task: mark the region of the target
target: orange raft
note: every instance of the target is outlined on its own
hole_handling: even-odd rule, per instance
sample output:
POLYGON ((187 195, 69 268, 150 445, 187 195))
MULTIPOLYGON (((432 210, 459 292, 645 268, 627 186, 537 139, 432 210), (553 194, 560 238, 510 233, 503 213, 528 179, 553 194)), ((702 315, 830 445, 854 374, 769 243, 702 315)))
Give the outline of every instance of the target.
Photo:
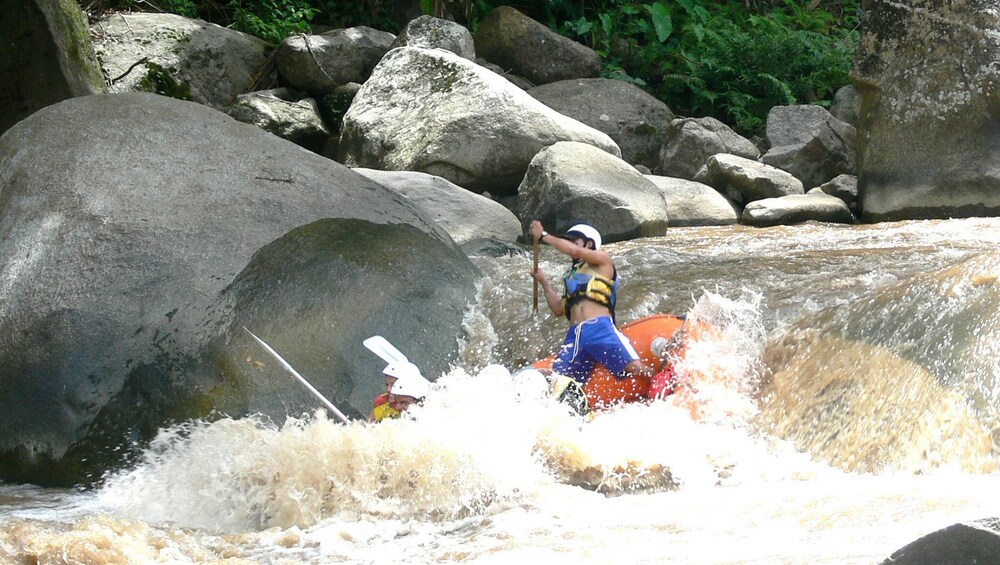
MULTIPOLYGON (((669 339, 676 337, 673 341, 678 347, 670 355, 683 359, 686 340, 694 337, 697 329, 700 325, 693 327, 682 317, 666 314, 655 314, 626 323, 618 328, 629 339, 642 360, 647 364, 655 368, 659 367, 660 362, 651 351, 650 347, 653 340, 658 337, 669 339)), ((583 388, 591 407, 598 410, 609 408, 618 404, 649 400, 649 386, 644 382, 634 378, 618 379, 601 364, 597 364, 583 388)), ((551 369, 556 355, 551 355, 532 364, 536 369, 551 369)))

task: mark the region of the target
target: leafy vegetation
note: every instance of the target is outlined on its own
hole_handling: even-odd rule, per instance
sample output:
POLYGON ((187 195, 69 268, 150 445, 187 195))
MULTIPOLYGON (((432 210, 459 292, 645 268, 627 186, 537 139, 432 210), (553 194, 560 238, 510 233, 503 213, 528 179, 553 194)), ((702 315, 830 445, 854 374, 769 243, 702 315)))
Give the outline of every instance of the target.
POLYGON ((560 31, 593 47, 605 59, 605 76, 631 81, 647 89, 681 115, 715 117, 747 135, 762 130, 768 110, 775 105, 812 103, 829 106, 837 89, 846 84, 857 39, 857 4, 848 7, 838 16, 818 7, 812 9, 790 0, 755 11, 738 2, 712 2, 693 0, 648 3, 607 1, 604 8, 562 23, 560 31))
MULTIPOLYGON (((650 1, 608 0, 418 0, 423 13, 453 19, 475 30, 484 15, 500 5, 510 5, 561 33, 594 48, 604 59, 604 76, 630 81, 662 100, 679 116, 714 116, 747 136, 761 132, 769 109, 776 105, 807 103, 831 106, 836 90, 847 83, 858 34, 859 0, 658 0, 650 1)), ((397 21, 387 0, 78 0, 90 14, 119 9, 166 11, 203 19, 238 29, 277 43, 290 34, 306 32, 314 26, 346 27, 364 25, 398 34, 404 22, 397 21)))

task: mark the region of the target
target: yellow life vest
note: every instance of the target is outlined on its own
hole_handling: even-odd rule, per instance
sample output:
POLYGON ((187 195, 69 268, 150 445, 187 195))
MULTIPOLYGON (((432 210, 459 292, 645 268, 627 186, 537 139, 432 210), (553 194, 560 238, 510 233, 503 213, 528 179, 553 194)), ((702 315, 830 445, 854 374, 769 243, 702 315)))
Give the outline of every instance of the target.
POLYGON ((585 298, 608 307, 613 316, 617 295, 617 273, 610 279, 598 274, 594 268, 582 260, 576 260, 563 276, 564 286, 563 304, 567 319, 569 319, 571 306, 578 301, 585 298))
POLYGON ((390 419, 400 417, 401 412, 391 407, 387 401, 374 407, 372 412, 374 421, 379 422, 386 418, 390 419))

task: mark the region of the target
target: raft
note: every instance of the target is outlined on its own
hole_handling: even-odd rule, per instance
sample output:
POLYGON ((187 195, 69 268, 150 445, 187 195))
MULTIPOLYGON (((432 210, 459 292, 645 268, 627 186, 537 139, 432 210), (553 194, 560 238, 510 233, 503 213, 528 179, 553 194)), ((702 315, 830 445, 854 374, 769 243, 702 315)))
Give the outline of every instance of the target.
MULTIPOLYGON (((656 314, 634 320, 619 326, 619 330, 628 338, 642 360, 656 369, 661 364, 651 351, 651 343, 656 337, 673 338, 671 357, 682 359, 685 353, 685 345, 688 339, 694 338, 704 329, 699 325, 687 324, 684 317, 668 314, 656 314)), ((639 379, 631 378, 619 380, 602 365, 597 364, 583 388, 591 408, 597 410, 607 409, 622 403, 645 402, 651 398, 649 385, 639 379)), ((551 369, 555 358, 555 354, 531 364, 538 369, 551 369)), ((661 380, 667 375, 659 375, 661 382, 653 378, 654 398, 658 394, 669 394, 672 390, 661 390, 665 384, 661 380)))

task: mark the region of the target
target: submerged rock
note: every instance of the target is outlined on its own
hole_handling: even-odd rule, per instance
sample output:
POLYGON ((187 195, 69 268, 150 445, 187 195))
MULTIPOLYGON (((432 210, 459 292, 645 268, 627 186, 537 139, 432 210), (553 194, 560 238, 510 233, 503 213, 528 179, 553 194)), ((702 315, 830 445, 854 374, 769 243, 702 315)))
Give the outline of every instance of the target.
POLYGON ((929 534, 895 551, 881 565, 904 565, 996 563, 1000 562, 1000 518, 973 521, 967 524, 955 524, 929 534))

